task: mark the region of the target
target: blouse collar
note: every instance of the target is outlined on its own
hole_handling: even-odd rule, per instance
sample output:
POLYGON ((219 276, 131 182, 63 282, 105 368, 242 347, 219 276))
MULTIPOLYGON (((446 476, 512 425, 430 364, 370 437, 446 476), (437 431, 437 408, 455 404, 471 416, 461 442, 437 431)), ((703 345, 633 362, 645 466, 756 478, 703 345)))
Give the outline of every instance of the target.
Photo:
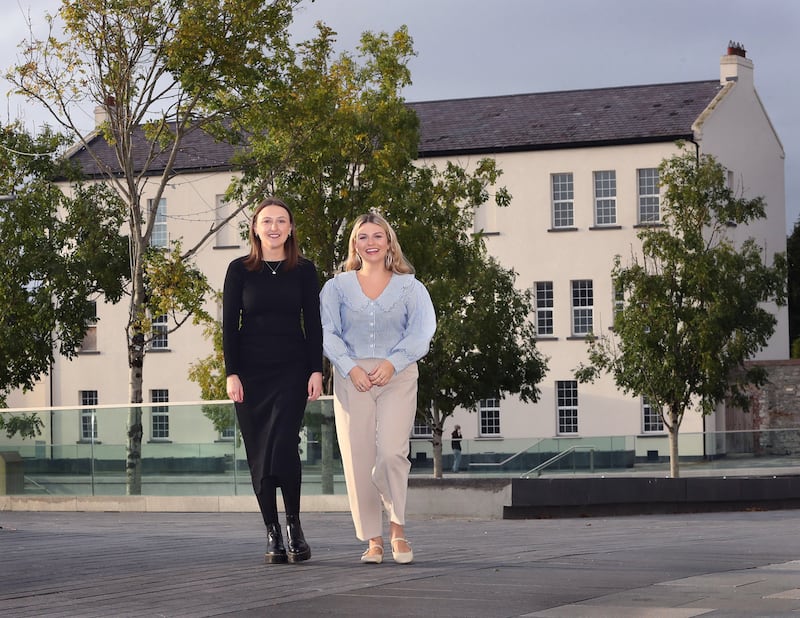
POLYGON ((357 270, 343 272, 337 276, 344 294, 345 302, 354 310, 362 310, 372 301, 384 311, 388 311, 403 298, 414 284, 415 278, 413 274, 401 274, 393 273, 389 283, 376 299, 370 299, 363 291, 357 279, 357 270))

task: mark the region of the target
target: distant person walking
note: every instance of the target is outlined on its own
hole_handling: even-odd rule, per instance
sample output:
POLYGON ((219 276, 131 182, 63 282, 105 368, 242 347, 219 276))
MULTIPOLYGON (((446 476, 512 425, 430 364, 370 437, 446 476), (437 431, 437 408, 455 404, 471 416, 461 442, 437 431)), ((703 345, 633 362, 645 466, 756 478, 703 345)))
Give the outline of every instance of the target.
POLYGON ((369 544, 360 561, 375 564, 383 562, 382 510, 388 513, 392 555, 395 562, 405 564, 413 561, 413 552, 404 532, 409 469, 409 439, 417 409, 417 361, 427 353, 436 325, 434 308, 426 288, 414 276, 412 267, 405 259, 394 232, 381 216, 371 213, 357 217, 350 236, 345 271, 325 283, 321 295, 324 352, 334 366, 334 413, 350 507, 357 538, 369 544))
POLYGON ((227 394, 234 402, 255 492, 267 533, 265 563, 299 562, 310 558, 311 552, 300 524, 301 463, 299 452, 299 434, 307 400, 316 400, 322 392, 322 333, 319 309, 319 285, 315 264, 299 255, 293 216, 286 204, 276 198, 266 198, 256 209, 249 224, 250 254, 232 261, 228 267, 223 290, 223 344, 227 394), (286 517, 287 545, 283 540, 275 496, 279 486, 282 493, 286 517))
POLYGON ((453 461, 452 472, 459 472, 460 468, 462 454, 461 443, 462 435, 460 425, 456 424, 451 434, 451 446, 453 453, 453 461))

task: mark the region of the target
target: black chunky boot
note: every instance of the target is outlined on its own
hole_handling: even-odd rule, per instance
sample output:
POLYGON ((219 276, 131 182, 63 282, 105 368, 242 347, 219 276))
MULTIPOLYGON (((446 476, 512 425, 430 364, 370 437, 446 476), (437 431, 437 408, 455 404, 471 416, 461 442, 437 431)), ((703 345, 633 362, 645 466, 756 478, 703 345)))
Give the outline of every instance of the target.
POLYGON ((265 562, 270 564, 287 562, 287 553, 284 544, 280 524, 276 523, 267 525, 267 543, 265 555, 265 562))
POLYGON ((293 563, 308 560, 311 556, 311 550, 304 537, 303 531, 298 517, 287 515, 287 547, 288 561, 293 563))

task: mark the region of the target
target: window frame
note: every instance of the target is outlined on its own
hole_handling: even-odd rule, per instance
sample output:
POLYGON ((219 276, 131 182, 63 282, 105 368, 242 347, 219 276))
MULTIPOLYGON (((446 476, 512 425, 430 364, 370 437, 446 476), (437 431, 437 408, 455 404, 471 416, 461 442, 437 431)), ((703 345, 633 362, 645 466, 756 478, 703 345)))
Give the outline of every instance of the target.
POLYGON ((594 223, 596 227, 617 226, 617 187, 616 170, 599 170, 593 172, 593 201, 594 223))
POLYGON ((497 437, 501 435, 500 412, 500 399, 498 394, 494 396, 479 400, 478 404, 479 422, 479 437, 497 437))
POLYGON ((658 168, 639 168, 637 171, 637 222, 641 225, 653 225, 661 223, 660 194, 660 185, 658 168), (645 216, 647 210, 651 210, 655 209, 655 216, 649 213, 645 216), (649 174, 649 178, 645 178, 645 174, 649 174), (644 189, 650 189, 650 191, 644 191, 644 189), (651 203, 655 198, 655 204, 651 203))
MULTIPOLYGON (((150 239, 150 247, 154 248, 165 249, 169 247, 169 233, 167 223, 167 216, 166 211, 167 207, 166 198, 161 197, 155 213, 155 221, 152 228, 150 239)), ((153 202, 153 198, 147 199, 148 208, 148 212, 152 212, 153 202)))
POLYGON ((612 278, 611 289, 612 287, 612 308, 613 324, 616 324, 617 317, 621 314, 625 307, 625 290, 618 280, 612 278))
POLYGON ((571 328, 572 336, 579 337, 583 337, 593 332, 594 326, 593 320, 594 300, 593 279, 577 279, 570 281, 571 321, 571 328), (582 325, 588 324, 585 330, 578 330, 578 325, 582 325))
POLYGON ((97 338, 97 326, 98 322, 97 313, 97 301, 95 300, 90 301, 93 308, 93 316, 89 324, 79 347, 79 353, 93 353, 98 351, 97 338))
POLYGON ((556 380, 556 413, 557 435, 577 435, 579 427, 579 405, 578 384, 577 380, 556 380))
POLYGON ((152 317, 151 326, 151 337, 149 347, 152 350, 169 350, 169 332, 168 317, 165 313, 160 315, 152 317))
MULTIPOLYGON (((150 413, 151 418, 150 429, 150 439, 156 441, 170 439, 169 406, 161 405, 152 405, 150 413)), ((169 389, 150 389, 150 402, 153 404, 169 403, 169 389)))
POLYGON ((411 435, 414 438, 429 438, 433 436, 433 430, 431 424, 426 422, 425 423, 421 422, 415 417, 411 435))
POLYGON ((551 224, 553 229, 567 229, 574 228, 574 176, 572 172, 563 172, 551 174, 551 224))
POLYGON ((85 442, 98 442, 98 427, 96 415, 96 407, 88 407, 99 405, 99 398, 97 390, 79 390, 79 397, 81 407, 79 420, 80 426, 80 441, 85 442))
POLYGON ((654 410, 647 397, 643 396, 640 399, 640 404, 642 427, 642 433, 647 434, 664 434, 666 429, 662 418, 658 411, 654 410))
POLYGON ((535 308, 536 320, 535 324, 537 336, 554 336, 554 287, 552 281, 536 281, 534 285, 535 308), (544 323, 544 328, 541 327, 544 323))

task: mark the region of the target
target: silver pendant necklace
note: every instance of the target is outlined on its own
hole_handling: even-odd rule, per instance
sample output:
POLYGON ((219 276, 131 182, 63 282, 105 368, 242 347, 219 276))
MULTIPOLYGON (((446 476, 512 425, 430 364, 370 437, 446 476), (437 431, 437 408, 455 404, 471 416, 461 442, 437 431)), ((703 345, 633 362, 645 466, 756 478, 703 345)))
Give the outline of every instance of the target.
POLYGON ((273 268, 269 261, 263 260, 271 272, 272 275, 277 275, 277 272, 280 267, 281 263, 282 265, 283 260, 278 261, 275 267, 276 268, 273 268))

